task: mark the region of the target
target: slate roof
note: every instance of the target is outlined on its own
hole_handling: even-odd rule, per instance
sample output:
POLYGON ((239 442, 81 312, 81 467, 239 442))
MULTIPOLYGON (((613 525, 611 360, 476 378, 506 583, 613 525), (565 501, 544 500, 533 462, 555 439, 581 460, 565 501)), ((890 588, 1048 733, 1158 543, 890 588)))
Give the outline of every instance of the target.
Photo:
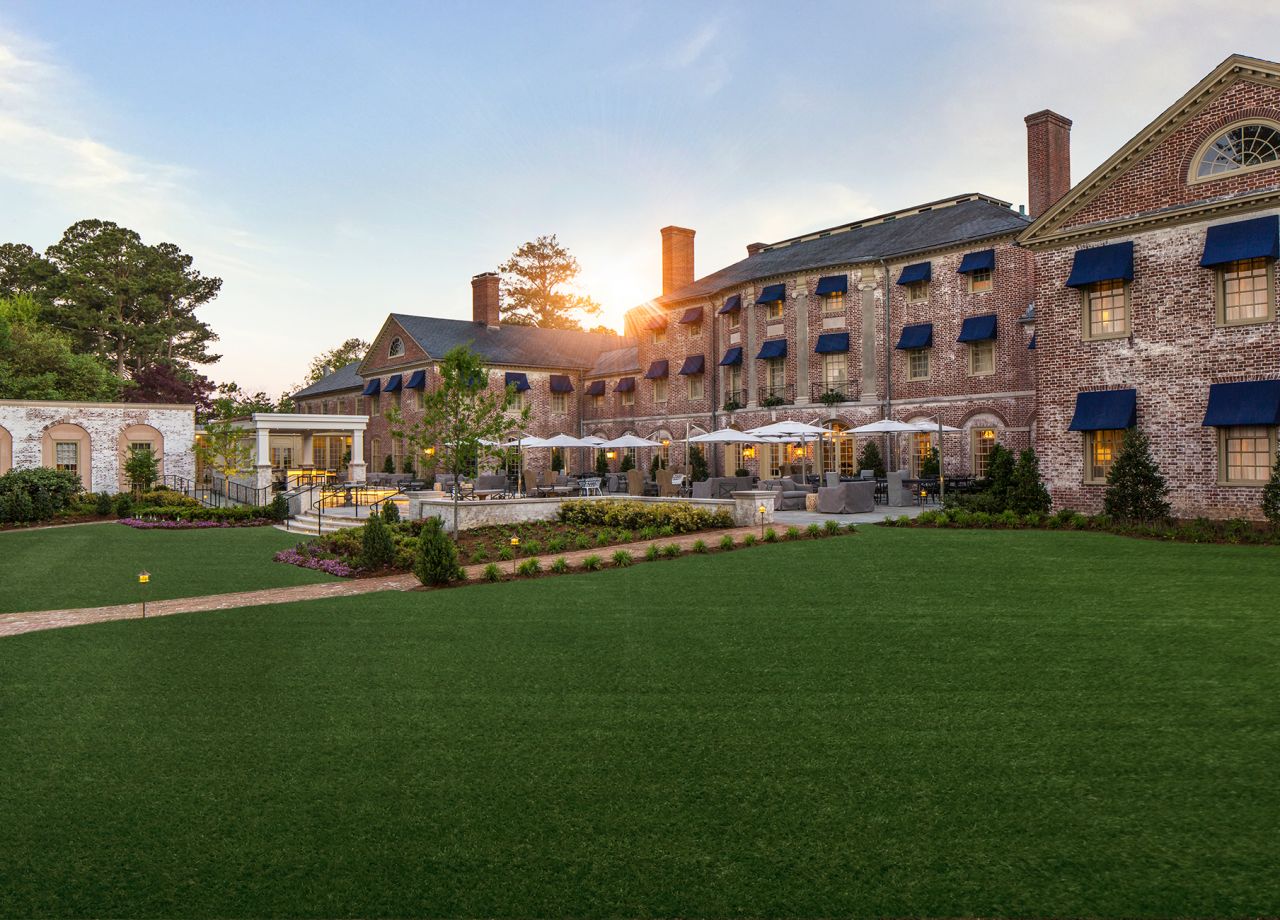
POLYGON ((364 380, 358 373, 358 368, 362 362, 357 361, 349 364, 331 373, 320 380, 298 391, 294 395, 295 399, 315 396, 328 393, 363 387, 364 380))
POLYGON ((928 210, 906 209, 915 213, 886 215, 775 243, 759 252, 655 300, 659 304, 670 304, 693 298, 703 298, 756 280, 790 273, 810 271, 843 264, 897 259, 911 254, 1019 232, 1029 226, 1031 219, 1013 210, 1005 203, 985 196, 971 195, 920 206, 928 210))
POLYGON ((632 345, 606 351, 601 353, 592 367, 587 371, 586 376, 614 376, 639 371, 638 347, 632 345))
POLYGON ((602 352, 617 347, 620 341, 619 337, 598 333, 509 325, 490 328, 474 321, 399 314, 390 315, 432 358, 439 358, 456 345, 467 344, 488 363, 494 365, 588 369, 602 352))

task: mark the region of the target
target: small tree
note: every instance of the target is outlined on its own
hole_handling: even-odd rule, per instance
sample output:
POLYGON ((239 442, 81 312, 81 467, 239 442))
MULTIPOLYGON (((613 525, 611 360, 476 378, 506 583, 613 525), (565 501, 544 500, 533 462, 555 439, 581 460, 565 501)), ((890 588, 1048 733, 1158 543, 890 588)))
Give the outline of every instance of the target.
POLYGON ((699 445, 690 445, 689 460, 690 475, 693 481, 701 482, 709 479, 709 467, 704 453, 699 445))
POLYGON ((395 556, 394 544, 391 534, 380 514, 373 513, 362 528, 362 563, 369 569, 381 569, 391 564, 395 556))
POLYGON ((401 470, 402 473, 411 475, 415 473, 413 454, 412 450, 406 450, 402 459, 401 470))
POLYGON ((218 473, 229 479, 248 471, 253 463, 253 450, 245 432, 229 421, 219 420, 206 423, 202 435, 195 441, 194 452, 201 465, 218 473))
POLYGON ((564 451, 560 448, 551 448, 550 466, 552 470, 557 473, 563 472, 564 468, 564 451))
MULTIPOLYGON (((438 470, 460 476, 472 470, 481 455, 495 456, 497 449, 489 446, 502 440, 509 430, 525 428, 529 417, 528 407, 512 412, 517 402, 514 384, 496 393, 488 388, 488 371, 477 354, 464 344, 447 351, 439 363, 440 385, 423 395, 422 417, 412 424, 407 423, 395 405, 387 413, 392 435, 403 439, 415 447, 417 453, 424 454, 427 448, 435 448, 435 453, 426 457, 432 476, 438 470)), ((459 493, 453 490, 453 534, 457 534, 459 493)))
POLYGON ((446 584, 462 577, 462 571, 458 563, 457 547, 444 532, 439 518, 430 517, 423 522, 414 563, 414 573, 423 585, 433 585, 446 584))
POLYGON ((1013 454, 1001 444, 997 443, 992 446, 987 463, 987 478, 989 482, 989 492, 996 510, 1003 511, 1009 507, 1009 494, 1014 468, 1016 462, 1013 454))
POLYGON ((1049 494, 1042 481, 1037 456, 1031 448, 1021 452, 1012 473, 1008 491, 1008 509, 1020 515, 1035 513, 1048 513, 1051 502, 1049 494))
POLYGON ((1104 499, 1104 512, 1111 517, 1124 520, 1146 522, 1162 520, 1170 516, 1170 506, 1166 500, 1169 489, 1151 453, 1149 439, 1139 429, 1131 428, 1126 433, 1120 449, 1107 478, 1107 487, 1104 499))
POLYGON ((624 473, 635 468, 634 456, 630 450, 624 450, 619 468, 620 472, 624 473))
POLYGON ((858 461, 860 470, 868 469, 872 470, 875 477, 884 478, 886 474, 886 465, 878 444, 875 440, 869 440, 864 445, 859 455, 858 461))
POLYGON ((940 466, 939 455, 939 450, 935 447, 931 447, 928 455, 921 460, 919 473, 921 477, 935 477, 939 475, 940 466))
POLYGON ((149 490, 157 479, 158 467, 156 459, 150 447, 143 447, 134 450, 130 450, 125 465, 125 474, 133 492, 138 493, 149 490))
POLYGON ((609 466, 606 451, 602 450, 598 450, 596 454, 595 465, 595 469, 596 475, 603 479, 609 474, 609 466))
POLYGON ((649 479, 653 481, 657 481, 657 473, 662 467, 660 456, 655 452, 654 456, 652 457, 649 469, 649 479))
POLYGON ((392 455, 388 454, 385 457, 383 465, 383 473, 392 474, 396 473, 396 469, 394 459, 392 455))
POLYGON ((269 504, 268 509, 268 514, 271 519, 281 523, 289 517, 289 503, 284 493, 276 493, 269 504))
POLYGON ((382 506, 382 515, 385 523, 390 524, 398 523, 401 519, 398 507, 395 501, 389 500, 385 500, 382 506))
POLYGON ((1273 526, 1280 527, 1280 453, 1278 453, 1268 481, 1263 490, 1262 501, 1262 510, 1267 521, 1273 526))

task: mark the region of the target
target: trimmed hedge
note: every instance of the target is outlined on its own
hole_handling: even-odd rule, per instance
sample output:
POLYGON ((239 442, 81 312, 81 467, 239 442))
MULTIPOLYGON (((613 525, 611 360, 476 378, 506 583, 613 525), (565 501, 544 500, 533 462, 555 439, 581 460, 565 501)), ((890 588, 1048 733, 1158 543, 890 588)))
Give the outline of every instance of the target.
POLYGON ((652 527, 658 534, 669 535, 735 526, 732 515, 727 511, 710 511, 685 503, 663 503, 659 504, 622 500, 591 501, 587 500, 569 500, 562 503, 557 519, 566 524, 582 526, 602 526, 637 531, 652 527))

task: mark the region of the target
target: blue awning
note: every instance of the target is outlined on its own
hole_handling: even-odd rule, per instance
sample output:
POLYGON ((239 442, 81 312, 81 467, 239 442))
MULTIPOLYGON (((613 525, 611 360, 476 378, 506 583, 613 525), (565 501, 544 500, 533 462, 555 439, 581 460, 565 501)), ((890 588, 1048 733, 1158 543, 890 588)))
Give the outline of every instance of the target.
POLYGON ((679 372, 680 375, 692 375, 703 374, 705 371, 705 356, 701 354, 686 357, 679 372))
POLYGON ((1037 338, 1034 332, 1028 344, 1028 349, 1035 350, 1037 347, 1037 338))
POLYGON ((815 348, 815 353, 823 354, 828 353, 841 353, 849 351, 849 333, 828 333, 819 335, 815 348))
POLYGON ((921 323, 904 326, 897 344, 896 349, 915 350, 932 346, 932 323, 921 323))
POLYGON ((605 394, 606 384, 605 380, 597 380, 589 383, 585 391, 588 396, 600 396, 605 394))
POLYGON ((368 381, 362 392, 361 396, 368 396, 377 395, 380 391, 380 380, 375 378, 368 381))
POLYGON ((408 381, 405 385, 405 389, 425 389, 426 371, 421 369, 413 372, 408 381))
POLYGON ((989 271, 994 270, 995 254, 994 248, 976 252, 968 253, 963 257, 957 273, 967 274, 985 270, 989 271))
POLYGON ((400 390, 403 382, 403 378, 401 374, 395 374, 389 378, 382 392, 392 393, 400 390))
POLYGON ((848 275, 837 275, 835 276, 826 276, 819 278, 815 292, 816 295, 828 295, 838 293, 842 294, 847 293, 848 281, 848 275))
POLYGON ((785 283, 779 283, 765 286, 762 291, 756 302, 758 304, 763 304, 785 300, 785 283))
POLYGON ((665 359, 653 361, 645 374, 645 379, 655 379, 666 378, 669 373, 669 362, 665 359))
POLYGON ((635 377, 625 377, 619 379, 617 384, 615 387, 615 392, 631 392, 635 390, 635 377))
POLYGON ((743 359, 743 347, 732 347, 727 350, 718 366, 731 366, 741 364, 743 359))
POLYGON ((1208 406, 1203 425, 1218 427, 1243 426, 1274 426, 1280 424, 1280 379, 1214 384, 1210 386, 1208 406))
POLYGON ((963 322, 961 332, 956 341, 962 343, 996 339, 997 318, 995 314, 986 315, 966 318, 963 322))
POLYGON ((722 307, 718 310, 718 314, 727 314, 741 309, 741 295, 735 294, 727 298, 722 307))
POLYGON ((678 321, 681 324, 689 325, 701 323, 703 320, 703 311, 701 307, 693 307, 686 310, 678 321))
POLYGON ((528 382, 526 373, 522 372, 505 372, 505 387, 510 387, 514 385, 516 391, 521 392, 529 390, 530 386, 528 382))
POLYGON ((1082 392, 1077 394, 1075 412, 1068 431, 1120 430, 1130 428, 1136 424, 1136 388, 1114 390, 1082 392))
POLYGON ((781 358, 787 356, 787 343, 786 339, 775 339, 763 342, 756 358, 765 360, 781 358))
POLYGON ((1105 280, 1133 280, 1133 242, 1122 242, 1076 251, 1071 273, 1065 285, 1071 287, 1085 287, 1105 280))
POLYGON ((1265 217, 1212 226, 1207 229, 1204 251, 1200 263, 1201 267, 1211 267, 1234 261, 1253 258, 1280 259, 1280 215, 1271 215, 1265 217))
POLYGON ((555 393, 570 393, 574 391, 571 379, 568 375, 559 375, 553 374, 549 376, 549 384, 550 392, 555 393))
POLYGON ((896 282, 899 286, 931 281, 931 262, 923 262, 905 266, 896 282))

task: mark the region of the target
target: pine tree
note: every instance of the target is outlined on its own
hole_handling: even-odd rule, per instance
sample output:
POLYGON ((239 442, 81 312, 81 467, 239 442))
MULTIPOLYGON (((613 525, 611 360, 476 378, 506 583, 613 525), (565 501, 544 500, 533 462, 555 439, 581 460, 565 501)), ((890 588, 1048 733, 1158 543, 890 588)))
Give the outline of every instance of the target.
POLYGON ((1104 504, 1104 513, 1116 519, 1145 522, 1157 521, 1170 517, 1170 506, 1166 499, 1169 489, 1151 453, 1149 438, 1134 427, 1126 432, 1122 445, 1108 476, 1104 504))
POLYGON ((1050 496, 1041 479, 1038 457, 1031 448, 1022 451, 1013 469, 1008 489, 1008 498, 1007 507, 1019 515, 1048 512, 1051 504, 1050 496))
POLYGON ((875 477, 884 478, 886 474, 885 462, 876 441, 871 440, 864 445, 859 455, 858 463, 860 470, 868 469, 872 470, 875 477))
POLYGON ((690 445, 689 464, 691 477, 693 481, 698 482, 704 481, 709 478, 709 469, 705 455, 699 445, 690 445))
POLYGON ((363 528, 361 561, 366 568, 374 570, 381 569, 391 564, 395 556, 394 544, 391 534, 384 521, 382 515, 376 513, 371 515, 363 528))
POLYGON ((1266 520, 1274 526, 1280 527, 1280 453, 1278 453, 1268 481, 1263 490, 1262 503, 1262 509, 1266 520))
POLYGON ((433 517, 425 519, 420 535, 414 565, 414 572, 423 585, 434 585, 445 584, 461 578, 463 574, 457 560, 457 548, 453 541, 445 534, 439 518, 433 517))
POLYGON ((595 470, 597 476, 603 479, 608 475, 609 470, 608 463, 608 459, 604 450, 599 450, 596 455, 595 470))
POLYGON ((997 442, 992 448, 988 456, 987 475, 990 484, 989 493, 992 499, 994 510, 1003 511, 1009 507, 1009 493, 1015 465, 1015 459, 1012 453, 997 442))

